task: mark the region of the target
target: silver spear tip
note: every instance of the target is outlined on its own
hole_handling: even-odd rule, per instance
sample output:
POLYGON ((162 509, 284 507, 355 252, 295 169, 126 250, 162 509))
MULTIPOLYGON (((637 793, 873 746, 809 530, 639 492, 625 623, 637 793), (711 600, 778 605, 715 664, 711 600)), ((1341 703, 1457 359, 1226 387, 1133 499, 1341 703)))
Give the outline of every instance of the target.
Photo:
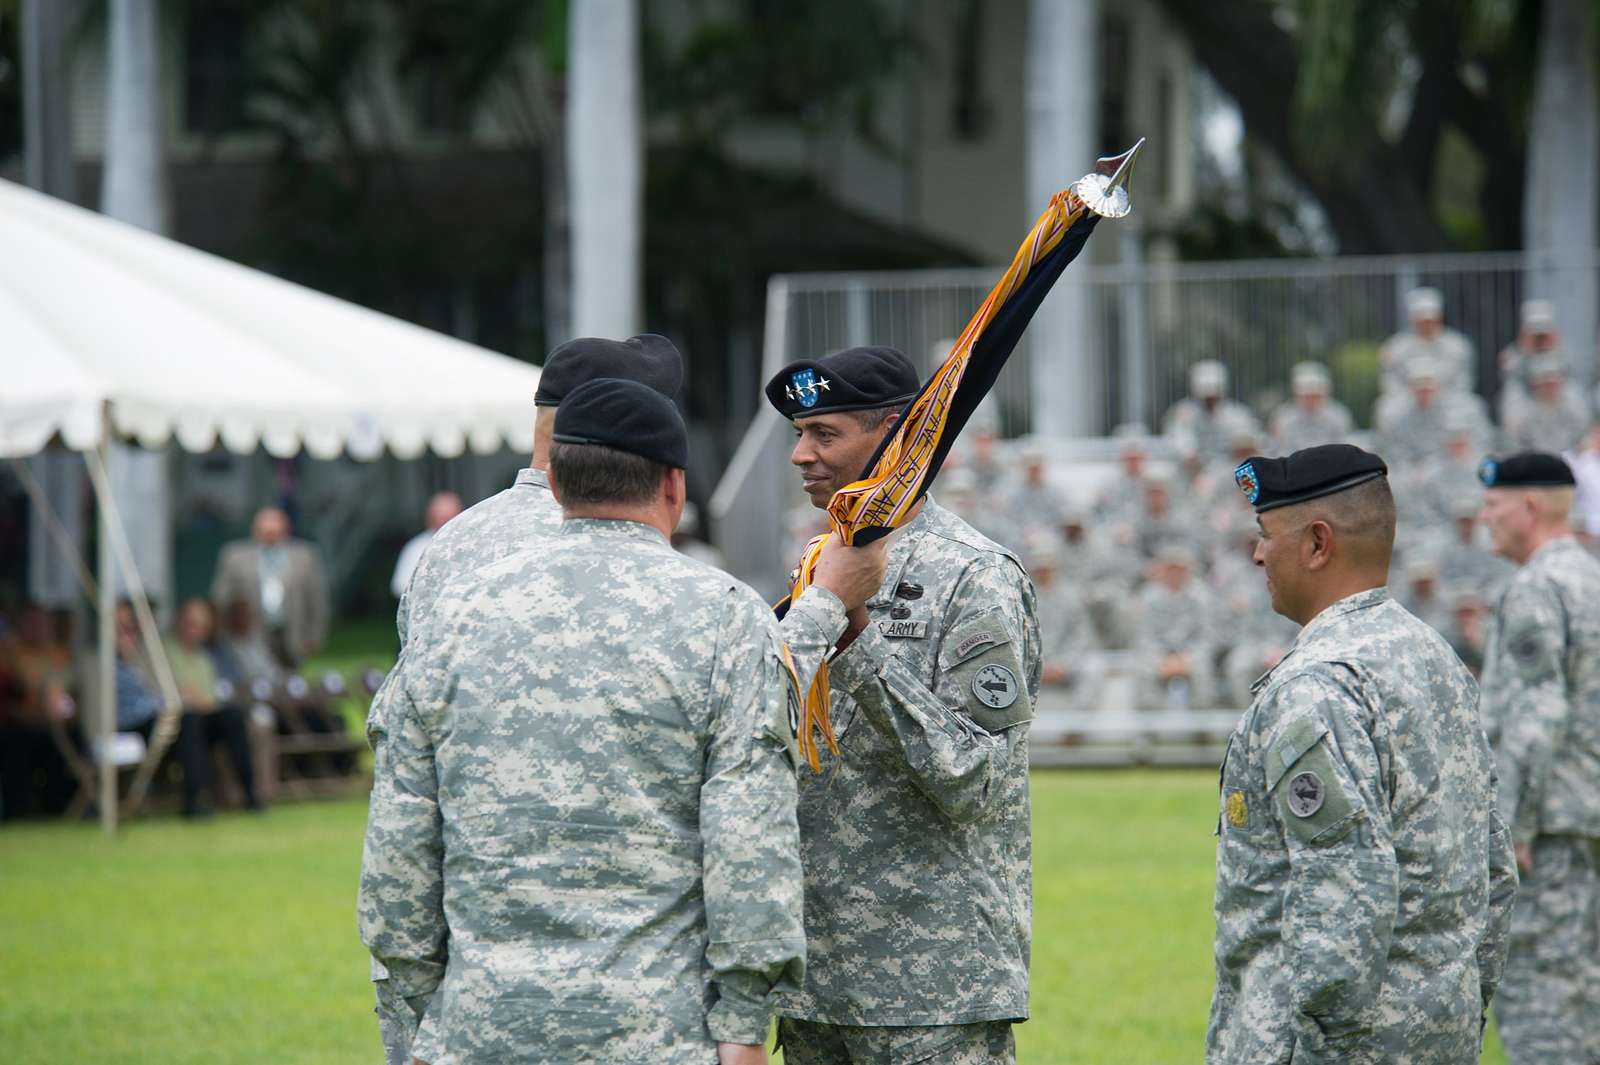
POLYGON ((1131 148, 1119 154, 1098 159, 1091 173, 1072 185, 1072 190, 1090 211, 1102 217, 1111 218, 1126 217, 1131 211, 1128 188, 1133 162, 1146 142, 1146 138, 1140 138, 1131 148))

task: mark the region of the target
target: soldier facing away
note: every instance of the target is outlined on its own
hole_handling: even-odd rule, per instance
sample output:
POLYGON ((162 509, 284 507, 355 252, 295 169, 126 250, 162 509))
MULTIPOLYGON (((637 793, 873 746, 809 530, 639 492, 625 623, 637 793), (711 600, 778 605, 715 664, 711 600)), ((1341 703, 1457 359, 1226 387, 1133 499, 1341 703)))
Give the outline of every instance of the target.
POLYGON ((1254 561, 1264 569, 1273 609, 1304 626, 1292 648, 1254 687, 1255 700, 1228 742, 1220 788, 1216 902, 1216 988, 1208 1031, 1207 1061, 1213 1065, 1276 1062, 1460 1065, 1478 1059, 1484 1015, 1500 977, 1515 879, 1509 834, 1496 809, 1492 760, 1478 714, 1477 688, 1443 639, 1395 603, 1384 587, 1393 546, 1394 506, 1382 460, 1349 445, 1326 445, 1278 459, 1254 458, 1238 467, 1237 481, 1256 510, 1260 533, 1254 561))
POLYGON ((1560 457, 1545 453, 1529 453, 1484 462, 1481 477, 1486 487, 1482 512, 1494 549, 1520 567, 1509 579, 1491 622, 1484 652, 1483 711, 1500 772, 1500 808, 1512 831, 1522 882, 1512 920, 1509 955, 1496 1011, 1501 1036, 1513 1064, 1600 1061, 1600 565, 1575 541, 1568 522, 1575 492, 1572 471, 1560 457))
POLYGON ((698 1065, 764 1062, 773 991, 799 987, 804 965, 794 743, 800 697, 770 610, 750 588, 673 550, 667 538, 683 506, 687 435, 672 403, 638 382, 601 379, 572 391, 557 413, 550 456, 550 484, 564 511, 560 530, 452 582, 414 624, 413 640, 384 697, 359 900, 360 930, 405 1029, 403 1052, 435 1065, 567 1062, 698 1065))
MULTIPOLYGON (((859 611, 814 585, 792 604, 782 627, 804 685, 830 652, 831 715, 841 754, 823 754, 821 773, 800 772, 800 824, 809 964, 803 989, 778 997, 779 1033, 788 1065, 858 1062, 1009 1062, 1015 1057, 1011 1024, 1028 1016, 1028 970, 1031 924, 1031 851, 1027 734, 1041 669, 1033 590, 1016 558, 926 496, 914 517, 888 540, 885 580, 859 611)), ((793 423, 798 438, 791 456, 814 507, 825 508, 836 491, 857 479, 921 382, 907 358, 891 348, 858 348, 787 366, 766 385, 767 398, 793 423)))

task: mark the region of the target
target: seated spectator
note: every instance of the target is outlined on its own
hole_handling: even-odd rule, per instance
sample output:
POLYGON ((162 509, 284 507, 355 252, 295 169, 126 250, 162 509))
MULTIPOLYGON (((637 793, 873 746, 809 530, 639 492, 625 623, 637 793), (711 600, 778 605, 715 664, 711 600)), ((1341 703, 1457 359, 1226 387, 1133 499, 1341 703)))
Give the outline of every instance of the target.
POLYGON ((1412 614, 1442 634, 1448 630, 1451 606, 1442 590, 1438 564, 1434 559, 1425 557, 1412 557, 1404 567, 1404 582, 1398 597, 1402 605, 1412 614))
POLYGON ((1084 602, 1074 587, 1060 578, 1059 557, 1053 545, 1042 544, 1031 548, 1026 553, 1029 573, 1035 585, 1040 640, 1041 684, 1062 690, 1080 701, 1088 696, 1094 671, 1092 659, 1100 648, 1084 602))
POLYGON ((1277 408, 1270 421, 1270 433, 1275 454, 1284 454, 1310 447, 1347 441, 1354 428, 1352 416, 1344 405, 1331 398, 1331 375, 1323 364, 1316 362, 1302 362, 1295 365, 1291 372, 1292 401, 1277 408))
POLYGON ((1094 503, 1094 515, 1097 523, 1104 527, 1119 525, 1134 526, 1141 511, 1143 490, 1148 475, 1149 445, 1144 426, 1135 423, 1117 427, 1114 436, 1119 441, 1118 448, 1119 474, 1101 492, 1094 503))
POLYGON ((1226 366, 1214 360, 1204 360, 1194 364, 1189 371, 1190 396, 1173 405, 1163 419, 1163 433, 1172 438, 1180 450, 1195 453, 1204 461, 1226 454, 1230 433, 1242 427, 1256 433, 1260 430, 1256 417, 1247 407, 1226 397, 1228 383, 1226 366))
POLYGON ((1451 607, 1451 617, 1443 635, 1474 678, 1481 676, 1486 638, 1485 623, 1489 612, 1485 597, 1471 584, 1462 584, 1451 589, 1448 596, 1451 607))
POLYGON ((1475 385, 1475 354, 1471 343, 1461 334, 1445 326, 1443 300, 1436 288, 1420 287, 1410 291, 1405 298, 1408 328, 1390 337, 1379 349, 1381 388, 1385 397, 1403 396, 1411 378, 1411 367, 1419 360, 1426 360, 1434 367, 1438 386, 1447 393, 1469 392, 1475 385))
POLYGON ((1132 529, 1132 544, 1141 560, 1148 562, 1155 558, 1160 546, 1174 542, 1186 542, 1192 546, 1205 538, 1205 531, 1197 526, 1187 511, 1174 502, 1174 484, 1168 477, 1156 476, 1146 479, 1142 500, 1142 509, 1132 529))
POLYGON ((1471 408, 1457 406, 1446 411, 1440 420, 1444 434, 1442 451, 1422 461, 1391 468, 1390 481, 1395 486, 1401 526, 1411 541, 1416 537, 1444 531, 1449 525, 1457 508, 1463 500, 1470 502, 1475 511, 1483 489, 1477 476, 1485 446, 1481 423, 1471 408))
POLYGON ((1436 544, 1426 548, 1437 557, 1440 580, 1449 588, 1474 588, 1481 595, 1492 599, 1515 568, 1508 560, 1496 554, 1489 548, 1477 515, 1481 505, 1481 492, 1462 491, 1452 502, 1447 529, 1436 544))
POLYGON ((1019 480, 1009 488, 1003 504, 1009 521, 1021 539, 1041 533, 1047 534, 1057 528, 1066 509, 1066 501, 1063 493, 1048 480, 1047 456, 1041 446, 1031 445, 1022 452, 1019 480))
POLYGON ((1204 584, 1194 578, 1196 563, 1194 551, 1185 544, 1165 544, 1157 551, 1150 579, 1139 593, 1137 650, 1145 660, 1140 706, 1155 709, 1196 709, 1210 705, 1213 693, 1214 652, 1217 639, 1215 602, 1204 584))
POLYGON ((1536 356, 1560 351, 1560 335, 1553 304, 1546 300, 1526 300, 1521 307, 1519 334, 1516 339, 1499 353, 1498 362, 1500 378, 1499 411, 1502 425, 1517 417, 1520 406, 1531 397, 1527 375, 1529 360, 1536 356))
POLYGON ((206 600, 192 597, 180 606, 173 638, 164 645, 183 706, 183 711, 177 745, 184 776, 183 814, 189 817, 203 816, 211 812, 200 796, 212 786, 210 751, 218 742, 225 745, 251 811, 263 809, 256 792, 251 752, 244 713, 237 704, 220 704, 217 697, 217 673, 207 646, 212 637, 214 625, 212 608, 206 600))
POLYGON ((156 720, 162 708, 162 700, 151 678, 134 607, 124 599, 116 606, 115 623, 115 653, 114 668, 117 732, 139 733, 148 741, 151 737, 156 720))
POLYGON ((1428 358, 1416 357, 1407 363, 1409 391, 1401 401, 1386 406, 1380 398, 1377 422, 1377 451, 1391 467, 1422 465, 1442 453, 1448 426, 1458 419, 1470 424, 1480 453, 1487 448, 1490 428, 1480 397, 1468 393, 1444 393, 1438 364, 1428 358))
MULTIPOLYGON (((224 613, 221 631, 211 645, 214 666, 219 677, 232 684, 242 700, 258 681, 265 681, 273 690, 276 731, 284 736, 308 733, 320 735, 342 735, 347 731, 343 718, 311 696, 309 687, 303 697, 296 698, 286 690, 290 677, 278 663, 247 602, 234 601, 224 613)), ((355 769, 354 758, 348 752, 336 752, 331 760, 334 771, 343 774, 355 769)), ((300 761, 302 770, 308 769, 313 757, 308 755, 300 761)))
POLYGON ((70 694, 72 661, 70 650, 56 639, 53 618, 44 607, 28 603, 19 613, 14 633, 5 646, 6 661, 0 670, 8 679, 9 699, 0 694, 0 808, 6 820, 37 813, 60 814, 70 800, 73 786, 70 770, 53 734, 54 727, 74 717, 75 707, 70 694))
POLYGON ((1577 448, 1590 425, 1590 412, 1581 387, 1567 380, 1563 357, 1558 353, 1546 353, 1526 360, 1526 378, 1530 394, 1514 406, 1504 423, 1505 447, 1508 452, 1541 451, 1560 454, 1577 448))

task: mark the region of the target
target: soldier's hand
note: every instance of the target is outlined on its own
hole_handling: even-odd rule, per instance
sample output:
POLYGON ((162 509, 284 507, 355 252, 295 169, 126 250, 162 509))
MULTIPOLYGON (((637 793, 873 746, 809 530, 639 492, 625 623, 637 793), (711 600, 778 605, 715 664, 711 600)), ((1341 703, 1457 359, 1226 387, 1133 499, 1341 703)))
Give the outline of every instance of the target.
POLYGON ((718 1042, 718 1065, 767 1065, 768 1059, 764 1044, 749 1045, 723 1042, 718 1042))
POLYGON ((1527 877, 1533 868, 1533 855, 1531 845, 1526 843, 1519 843, 1514 845, 1515 860, 1520 874, 1523 878, 1527 877))
POLYGON ((863 547, 846 546, 835 538, 830 538, 822 549, 815 570, 814 583, 829 590, 842 601, 848 613, 862 607, 881 587, 885 571, 887 538, 883 538, 863 547))

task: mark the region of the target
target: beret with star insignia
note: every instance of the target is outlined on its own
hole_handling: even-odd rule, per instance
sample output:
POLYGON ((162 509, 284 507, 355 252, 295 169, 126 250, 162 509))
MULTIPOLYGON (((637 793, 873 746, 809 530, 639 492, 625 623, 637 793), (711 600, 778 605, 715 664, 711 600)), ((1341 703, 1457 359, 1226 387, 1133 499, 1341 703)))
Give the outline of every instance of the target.
POLYGON ((921 388, 921 381, 914 366, 904 354, 892 348, 872 346, 846 349, 817 359, 797 361, 784 367, 766 384, 765 393, 769 401, 781 414, 790 419, 830 413, 863 410, 902 405, 917 395, 921 388))

